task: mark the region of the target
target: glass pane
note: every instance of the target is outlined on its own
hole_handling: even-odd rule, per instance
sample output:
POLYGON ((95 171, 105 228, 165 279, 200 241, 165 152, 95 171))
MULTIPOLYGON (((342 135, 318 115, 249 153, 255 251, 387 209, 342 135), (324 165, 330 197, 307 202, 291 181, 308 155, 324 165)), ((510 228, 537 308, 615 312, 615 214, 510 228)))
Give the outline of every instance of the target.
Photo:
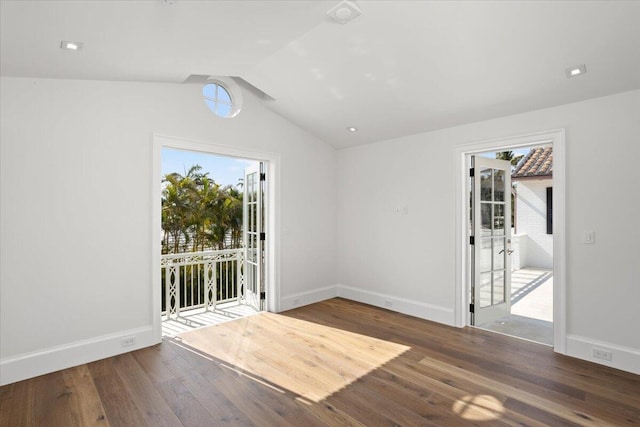
POLYGON ((480 172, 480 199, 483 201, 492 201, 492 169, 482 169, 480 172))
POLYGON ((255 174, 251 173, 253 174, 248 175, 247 178, 248 181, 247 186, 248 198, 249 202, 253 201, 252 197, 253 191, 255 174))
POLYGON ((481 272, 490 272, 492 269, 492 258, 491 260, 492 252, 492 238, 482 238, 476 248, 477 254, 477 258, 481 272))
POLYGON ((214 99, 216 98, 216 93, 215 95, 216 87, 218 85, 212 84, 207 84, 203 86, 203 96, 207 98, 214 99))
POLYGON ((245 290, 250 291, 253 287, 254 278, 253 269, 253 265, 251 264, 247 264, 247 289, 245 290))
POLYGON ((494 172, 494 201, 505 201, 505 171, 496 169, 494 172))
POLYGON ((230 95, 227 90, 223 87, 222 86, 218 86, 218 99, 227 103, 231 104, 231 99, 230 95))
POLYGON ((493 238, 493 265, 492 270, 499 270, 504 269, 505 261, 505 257, 506 255, 504 249, 505 247, 504 238, 493 238))
POLYGON ((504 272, 494 272, 493 275, 493 304, 497 304, 500 303, 505 302, 505 285, 504 280, 505 282, 504 272))
POLYGON ((503 203, 495 203, 494 206, 493 229, 493 235, 496 236, 496 235, 500 236, 505 234, 505 218, 504 213, 505 207, 503 203))
POLYGON ((492 207, 491 203, 480 203, 481 211, 481 219, 480 224, 481 222, 481 228, 480 232, 481 236, 490 236, 492 231, 491 230, 491 225, 492 207))
POLYGON ((487 307, 491 305, 491 279, 492 273, 483 273, 480 278, 479 301, 479 305, 482 309, 482 307, 487 307))
POLYGON ((211 111, 215 113, 216 103, 217 102, 207 99, 205 99, 205 102, 208 107, 211 111))
POLYGON ((256 221, 256 207, 255 203, 254 203, 250 205, 250 230, 253 231, 257 230, 256 221))
POLYGON ((227 117, 230 115, 232 107, 231 106, 226 104, 218 103, 217 110, 217 115, 221 117, 227 117))

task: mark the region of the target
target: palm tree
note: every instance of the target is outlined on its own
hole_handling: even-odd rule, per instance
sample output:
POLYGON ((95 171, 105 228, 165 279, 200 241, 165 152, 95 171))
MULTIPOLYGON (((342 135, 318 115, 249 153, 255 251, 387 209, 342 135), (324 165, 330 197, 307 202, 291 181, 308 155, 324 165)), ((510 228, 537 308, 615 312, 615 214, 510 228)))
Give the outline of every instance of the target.
POLYGON ((500 152, 496 152, 496 159, 505 160, 511 161, 510 162, 512 166, 513 167, 517 166, 518 162, 522 159, 523 155, 519 155, 515 156, 513 152, 514 151, 504 151, 500 152))
MULTIPOLYGON (((515 156, 513 151, 509 151, 496 152, 496 159, 505 160, 510 161, 511 165, 511 169, 513 173, 513 171, 523 157, 524 155, 515 156)), ((516 217, 515 212, 516 204, 515 206, 516 190, 515 183, 512 183, 511 187, 511 221, 512 227, 516 227, 516 217)))
POLYGON ((239 248, 242 240, 243 206, 242 202, 243 194, 232 185, 222 187, 212 179, 208 177, 208 173, 202 173, 200 165, 194 165, 183 175, 176 173, 166 174, 162 182, 166 184, 162 192, 162 226, 164 233, 162 244, 162 253, 175 253, 187 251, 189 246, 191 251, 199 251, 208 248, 224 249, 228 246, 239 248))

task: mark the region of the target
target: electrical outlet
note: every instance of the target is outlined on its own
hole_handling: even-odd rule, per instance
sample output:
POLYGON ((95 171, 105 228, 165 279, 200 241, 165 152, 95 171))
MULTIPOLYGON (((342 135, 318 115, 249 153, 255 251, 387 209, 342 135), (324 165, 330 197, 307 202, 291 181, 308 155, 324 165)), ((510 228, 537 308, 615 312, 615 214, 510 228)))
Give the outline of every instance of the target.
POLYGON ((592 356, 595 358, 611 361, 612 359, 612 352, 610 351, 605 350, 597 348, 592 348, 592 356))
POLYGON ((129 347, 135 345, 136 341, 135 335, 130 337, 128 337, 122 338, 121 342, 121 346, 124 347, 129 347))

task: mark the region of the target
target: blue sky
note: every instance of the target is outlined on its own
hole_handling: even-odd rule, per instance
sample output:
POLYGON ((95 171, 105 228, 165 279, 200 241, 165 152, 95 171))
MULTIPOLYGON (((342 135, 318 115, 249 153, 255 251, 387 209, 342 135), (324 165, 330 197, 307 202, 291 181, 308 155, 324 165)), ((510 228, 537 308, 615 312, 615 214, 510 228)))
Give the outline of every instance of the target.
POLYGON ((223 185, 236 185, 239 179, 244 177, 244 169, 256 161, 242 159, 218 156, 206 153, 164 148, 162 150, 162 175, 176 172, 184 175, 192 165, 198 164, 203 167, 202 172, 209 172, 209 177, 213 179, 216 183, 223 185))

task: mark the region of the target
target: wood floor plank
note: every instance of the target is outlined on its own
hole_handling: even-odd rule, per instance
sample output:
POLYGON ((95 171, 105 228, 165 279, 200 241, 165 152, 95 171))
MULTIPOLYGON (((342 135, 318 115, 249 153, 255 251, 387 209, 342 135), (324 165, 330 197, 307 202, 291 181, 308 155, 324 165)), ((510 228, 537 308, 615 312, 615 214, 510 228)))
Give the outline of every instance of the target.
MULTIPOLYGON (((399 406, 405 406, 421 416, 430 423, 437 425, 446 425, 450 423, 450 419, 456 415, 452 409, 455 401, 452 399, 445 400, 433 396, 438 394, 426 384, 419 384, 407 380, 400 376, 392 374, 383 368, 366 377, 361 380, 364 385, 374 384, 370 387, 376 387, 377 390, 390 401, 399 406)), ((456 422, 459 427, 475 425, 472 421, 461 419, 456 422)), ((532 427, 535 423, 526 423, 532 427)))
POLYGON ((211 415, 180 380, 172 379, 155 385, 157 389, 175 415, 185 427, 214 426, 218 424, 214 417, 211 415))
POLYGON ((65 384, 68 389, 70 412, 74 420, 74 425, 81 426, 111 426, 106 416, 106 412, 104 408, 92 377, 86 364, 67 369, 62 372, 65 384))
POLYGON ((94 362, 87 365, 95 384, 97 390, 106 413, 107 418, 112 427, 127 426, 146 426, 148 425, 140 412, 128 390, 125 387, 113 365, 114 358, 110 358, 94 362))
POLYGON ((35 424, 33 416, 35 412, 34 407, 34 402, 33 393, 35 392, 32 380, 26 380, 1 387, 2 393, 0 393, 0 427, 23 426, 30 426, 35 424))
POLYGON ((279 314, 265 313, 180 335, 159 345, 9 385, 0 388, 0 426, 39 426, 64 427, 80 425, 141 426, 358 426, 533 426, 640 426, 640 376, 556 354, 551 348, 472 328, 454 328, 351 301, 336 298, 279 314))
POLYGON ((302 409, 318 420, 322 425, 352 427, 365 427, 366 425, 357 419, 348 414, 343 410, 331 404, 326 400, 320 403, 306 402, 301 402, 302 409))
POLYGON ((125 388, 130 394, 137 407, 147 423, 152 426, 165 427, 180 427, 182 424, 176 415, 155 388, 140 365, 136 361, 131 353, 126 353, 113 358, 113 365, 115 370, 118 374, 125 388))
POLYGON ((194 426, 214 426, 219 425, 215 419, 202 404, 165 364, 163 360, 158 354, 159 350, 161 346, 157 345, 137 351, 132 354, 135 359, 144 371, 150 381, 169 406, 176 416, 185 427, 194 426))
POLYGON ((279 391, 269 386, 266 382, 260 383, 261 378, 248 375, 243 375, 241 371, 234 371, 232 366, 222 363, 210 363, 192 351, 184 350, 177 346, 176 350, 197 369, 199 374, 211 383, 215 385, 218 390, 256 425, 269 425, 298 426, 300 415, 299 408, 287 398, 286 390, 279 391))
POLYGON ((167 368, 174 373, 191 393, 197 401, 201 403, 215 421, 211 425, 228 426, 254 426, 253 422, 225 396, 216 384, 203 377, 199 372, 198 366, 191 364, 184 358, 178 354, 178 350, 175 344, 166 341, 162 346, 163 350, 163 357, 170 357, 170 362, 165 361, 167 368))
POLYGON ((41 376, 31 379, 34 392, 30 395, 34 399, 33 408, 34 426, 64 425, 71 426, 76 425, 72 416, 69 404, 70 389, 65 385, 62 372, 58 371, 51 374, 41 376))

